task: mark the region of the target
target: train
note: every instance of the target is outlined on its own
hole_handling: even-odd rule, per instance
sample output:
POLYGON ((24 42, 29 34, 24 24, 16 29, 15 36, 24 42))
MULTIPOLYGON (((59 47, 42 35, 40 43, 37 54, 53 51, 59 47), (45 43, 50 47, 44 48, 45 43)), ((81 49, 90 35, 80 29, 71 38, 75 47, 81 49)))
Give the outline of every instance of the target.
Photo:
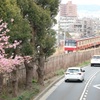
POLYGON ((90 48, 96 47, 100 45, 100 36, 94 36, 96 37, 92 37, 77 39, 69 38, 65 40, 64 49, 65 54, 66 53, 73 52, 81 50, 84 50, 90 48))

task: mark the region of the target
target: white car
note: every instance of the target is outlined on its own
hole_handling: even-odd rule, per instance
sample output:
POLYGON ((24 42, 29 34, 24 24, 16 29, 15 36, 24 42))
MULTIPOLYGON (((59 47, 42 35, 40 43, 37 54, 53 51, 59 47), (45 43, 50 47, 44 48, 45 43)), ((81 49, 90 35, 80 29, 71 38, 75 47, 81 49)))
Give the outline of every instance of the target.
POLYGON ((91 62, 91 66, 94 66, 97 65, 95 66, 99 65, 100 67, 100 55, 94 55, 92 58, 90 64, 91 62))
POLYGON ((69 67, 65 73, 65 82, 70 81, 81 81, 81 83, 84 79, 84 72, 86 71, 79 67, 70 67, 70 69, 69 67))

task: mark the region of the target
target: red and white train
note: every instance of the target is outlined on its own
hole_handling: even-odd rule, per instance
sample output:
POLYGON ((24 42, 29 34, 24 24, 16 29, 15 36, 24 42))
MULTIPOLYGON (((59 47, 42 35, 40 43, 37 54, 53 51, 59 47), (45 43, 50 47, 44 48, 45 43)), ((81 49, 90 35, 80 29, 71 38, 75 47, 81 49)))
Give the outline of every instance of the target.
POLYGON ((100 36, 96 36, 96 37, 85 38, 79 39, 75 39, 69 38, 71 39, 66 39, 65 42, 64 49, 65 53, 72 52, 79 50, 84 50, 88 48, 93 48, 91 47, 99 46, 100 44, 100 36))

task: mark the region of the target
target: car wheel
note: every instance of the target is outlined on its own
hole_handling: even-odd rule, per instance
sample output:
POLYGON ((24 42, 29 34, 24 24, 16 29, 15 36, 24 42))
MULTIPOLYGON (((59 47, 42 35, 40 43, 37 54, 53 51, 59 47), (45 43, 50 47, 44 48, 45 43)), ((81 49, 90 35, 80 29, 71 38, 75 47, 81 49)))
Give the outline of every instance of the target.
POLYGON ((83 79, 81 80, 79 81, 82 82, 85 80, 83 79))
POLYGON ((64 81, 67 82, 68 82, 68 80, 68 79, 64 81))
POLYGON ((95 64, 91 64, 91 67, 95 66, 93 65, 95 64))

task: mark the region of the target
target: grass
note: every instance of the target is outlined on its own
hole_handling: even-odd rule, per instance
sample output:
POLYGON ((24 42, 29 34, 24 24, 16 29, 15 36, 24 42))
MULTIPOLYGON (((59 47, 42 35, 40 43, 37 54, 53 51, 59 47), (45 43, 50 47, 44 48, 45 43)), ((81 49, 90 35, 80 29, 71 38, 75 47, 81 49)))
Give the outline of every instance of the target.
MULTIPOLYGON (((33 88, 30 90, 22 90, 21 94, 17 97, 15 98, 13 98, 7 94, 5 93, 7 92, 3 92, 2 96, 1 94, 0 97, 4 100, 33 100, 34 97, 41 91, 41 86, 37 83, 37 80, 33 80, 32 83, 33 81, 33 88)), ((56 71, 55 74, 57 76, 65 75, 64 74, 65 70, 64 69, 60 69, 56 71)), ((89 60, 82 63, 81 63, 77 66, 81 67, 89 65, 90 61, 89 60)), ((43 88, 47 87, 47 85, 43 86, 45 87, 42 87, 43 88)), ((51 82, 51 81, 50 80, 50 82, 51 82)), ((49 84, 50 84, 50 83, 49 82, 49 84)))
POLYGON ((28 90, 21 90, 21 92, 19 96, 15 98, 10 96, 10 93, 9 95, 5 93, 2 93, 0 96, 2 99, 3 100, 32 100, 33 97, 39 93, 40 88, 38 83, 34 82, 34 79, 33 81, 33 85, 32 89, 28 90))
POLYGON ((61 70, 57 70, 55 73, 57 76, 62 75, 64 74, 65 70, 63 69, 59 69, 61 70))
POLYGON ((90 64, 90 60, 88 60, 84 62, 79 64, 78 66, 82 67, 86 66, 90 64))

